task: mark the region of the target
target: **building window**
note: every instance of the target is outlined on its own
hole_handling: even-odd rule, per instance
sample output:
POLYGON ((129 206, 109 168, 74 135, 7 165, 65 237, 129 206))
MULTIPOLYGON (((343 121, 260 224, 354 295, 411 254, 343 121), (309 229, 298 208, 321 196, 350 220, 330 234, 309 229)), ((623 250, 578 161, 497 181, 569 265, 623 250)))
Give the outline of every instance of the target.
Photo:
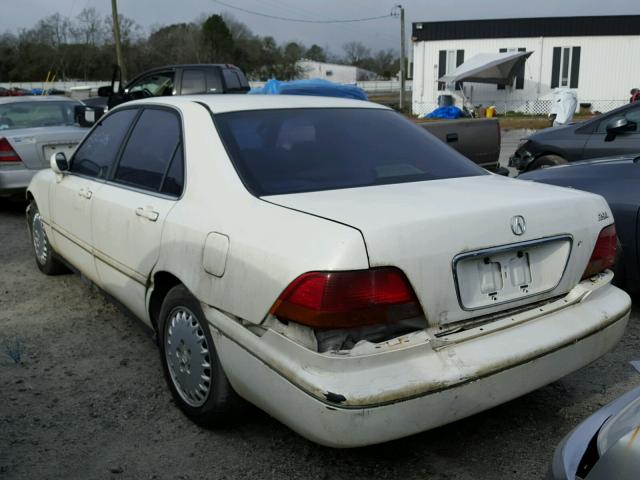
POLYGON ((327 77, 328 75, 328 77, 333 75, 333 71, 331 70, 327 70, 325 74, 327 77))
POLYGON ((551 88, 563 87, 576 88, 578 87, 581 47, 554 47, 553 50, 551 88))
MULTIPOLYGON (((464 62, 464 50, 439 50, 438 75, 438 79, 447 74, 452 72, 460 65, 464 62)), ((440 91, 445 90, 446 86, 444 82, 438 82, 438 90, 440 91)), ((462 87, 462 82, 456 82, 455 90, 460 90, 462 87)))
MULTIPOLYGON (((515 78, 513 87, 514 86, 516 90, 520 90, 524 89, 524 85, 525 67, 524 62, 515 78)), ((513 52, 526 52, 526 48, 502 48, 498 50, 500 53, 513 52)), ((506 86, 498 84, 497 87, 498 90, 504 90, 506 86)))

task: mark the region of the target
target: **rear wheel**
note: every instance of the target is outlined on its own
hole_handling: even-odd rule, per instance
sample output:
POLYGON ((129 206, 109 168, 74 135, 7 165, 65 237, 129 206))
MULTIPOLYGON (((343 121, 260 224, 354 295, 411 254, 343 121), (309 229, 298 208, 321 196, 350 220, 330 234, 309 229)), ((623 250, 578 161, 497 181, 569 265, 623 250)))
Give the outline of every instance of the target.
POLYGON ((538 169, 543 168, 565 164, 568 164, 567 160, 557 155, 543 155, 535 160, 528 169, 529 171, 538 169))
POLYGON ((37 265, 40 270, 47 275, 56 275, 69 272, 69 270, 57 257, 50 244, 44 227, 44 223, 36 204, 32 202, 29 208, 28 213, 29 230, 30 230, 32 244, 37 265))
POLYGON ((244 402, 234 391, 222 368, 203 312, 198 301, 183 285, 171 289, 163 302, 159 318, 159 333, 161 359, 166 380, 173 396, 180 409, 190 418, 197 423, 209 427, 218 427, 229 423, 240 410, 244 402))

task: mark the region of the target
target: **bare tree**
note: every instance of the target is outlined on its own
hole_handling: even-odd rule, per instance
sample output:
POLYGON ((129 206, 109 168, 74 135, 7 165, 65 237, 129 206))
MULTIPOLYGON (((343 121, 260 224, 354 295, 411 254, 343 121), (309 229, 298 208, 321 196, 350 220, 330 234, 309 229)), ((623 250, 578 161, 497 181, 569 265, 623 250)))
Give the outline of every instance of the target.
POLYGON ((360 42, 353 41, 347 43, 343 45, 343 50, 345 54, 344 61, 349 64, 358 66, 367 58, 371 56, 371 51, 360 42))

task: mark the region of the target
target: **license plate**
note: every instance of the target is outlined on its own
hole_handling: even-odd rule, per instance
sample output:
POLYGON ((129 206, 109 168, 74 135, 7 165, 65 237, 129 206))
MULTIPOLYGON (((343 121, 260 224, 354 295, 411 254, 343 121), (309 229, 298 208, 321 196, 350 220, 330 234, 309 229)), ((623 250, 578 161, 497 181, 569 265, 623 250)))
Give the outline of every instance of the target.
POLYGON ((469 310, 488 307, 517 300, 549 291, 556 287, 560 281, 569 257, 571 242, 569 237, 556 238, 477 251, 458 255, 454 260, 454 268, 459 298, 462 308, 469 310))

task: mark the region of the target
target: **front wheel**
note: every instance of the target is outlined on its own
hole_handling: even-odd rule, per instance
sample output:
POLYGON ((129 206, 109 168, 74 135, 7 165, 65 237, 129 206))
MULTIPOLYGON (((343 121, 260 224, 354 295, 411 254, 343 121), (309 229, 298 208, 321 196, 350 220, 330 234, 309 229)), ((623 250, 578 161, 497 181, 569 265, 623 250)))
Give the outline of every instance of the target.
POLYGON ((543 155, 535 160, 529 167, 528 171, 560 165, 568 163, 566 159, 557 155, 543 155))
POLYGON ((37 266, 41 271, 47 275, 56 275, 69 272, 69 269, 58 259, 49 242, 44 226, 44 222, 35 202, 32 202, 29 207, 28 214, 28 220, 31 237, 31 241, 34 251, 37 266))
POLYGON ((197 299, 183 286, 177 286, 170 290, 162 304, 158 326, 160 343, 161 359, 166 381, 177 404, 184 413, 196 423, 210 427, 223 426, 235 417, 243 404, 243 400, 234 391, 222 368, 203 312, 197 299))

